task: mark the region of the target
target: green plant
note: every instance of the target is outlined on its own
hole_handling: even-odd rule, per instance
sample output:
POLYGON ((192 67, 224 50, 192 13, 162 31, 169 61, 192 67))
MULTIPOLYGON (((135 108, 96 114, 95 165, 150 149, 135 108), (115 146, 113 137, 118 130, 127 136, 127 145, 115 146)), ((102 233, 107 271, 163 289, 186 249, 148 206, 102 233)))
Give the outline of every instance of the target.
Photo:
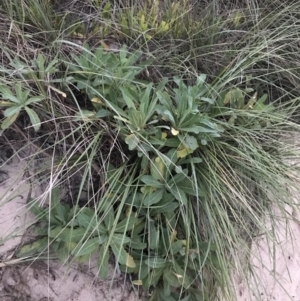
POLYGON ((117 15, 120 26, 120 30, 123 34, 132 38, 138 38, 143 37, 143 42, 155 39, 162 38, 169 34, 174 39, 180 39, 180 38, 195 34, 203 29, 203 20, 199 21, 194 16, 192 12, 194 7, 187 1, 175 1, 171 2, 167 1, 147 1, 135 4, 135 5, 119 11, 117 15))
MULTIPOLYGON (((231 272, 233 267, 242 269, 243 263, 236 251, 246 245, 245 253, 249 254, 249 243, 258 231, 265 231, 264 216, 268 215, 274 227, 277 221, 272 209, 274 205, 285 214, 286 204, 295 205, 286 187, 297 187, 297 179, 292 175, 298 168, 289 166, 285 161, 298 157, 290 142, 285 141, 285 134, 299 132, 299 106, 298 91, 299 71, 295 64, 298 60, 298 21, 299 1, 289 1, 280 5, 271 1, 246 1, 245 7, 236 1, 225 9, 222 1, 214 1, 202 10, 201 1, 189 2, 160 1, 161 14, 158 15, 158 2, 145 1, 134 4, 122 1, 112 9, 108 2, 93 1, 100 10, 69 25, 58 18, 59 31, 56 36, 58 41, 49 47, 49 39, 40 40, 46 29, 55 32, 40 21, 30 20, 36 11, 34 4, 27 7, 32 11, 24 16, 24 7, 17 7, 15 2, 5 1, 8 15, 13 21, 7 39, 41 46, 44 58, 61 59, 63 73, 45 72, 48 60, 39 66, 23 57, 9 66, 10 57, 19 57, 17 49, 4 44, 6 65, 1 67, 3 82, 10 86, 24 77, 31 88, 38 86, 42 95, 46 73, 50 74, 70 92, 64 99, 53 97, 47 112, 48 137, 55 137, 51 152, 58 154, 48 174, 52 181, 50 185, 60 185, 75 166, 85 171, 80 187, 84 187, 87 174, 101 183, 79 209, 80 192, 76 195, 77 205, 63 205, 59 197, 52 199, 50 208, 39 208, 34 200, 30 205, 47 229, 42 231, 38 241, 21 249, 19 256, 30 254, 37 257, 48 247, 64 261, 71 259, 86 261, 93 253, 99 256, 98 265, 102 279, 106 277, 109 259, 113 253, 120 270, 131 274, 134 285, 141 286, 148 291, 151 300, 215 300, 220 290, 226 300, 234 300, 234 294, 231 290, 231 272), (100 47, 96 49, 60 39, 67 33, 78 30, 78 37, 86 38, 97 33, 99 29, 102 36, 114 32, 114 37, 130 43, 130 49, 139 49, 132 56, 124 46, 118 54, 110 53, 100 47), (74 93, 74 85, 88 96, 83 99, 74 93), (139 80, 146 65, 148 82, 139 80), (87 19, 92 19, 91 33, 86 23, 87 19), (27 77, 27 72, 35 69, 33 76, 27 77), (141 63, 144 56, 152 59, 141 63), (241 5, 236 13, 232 13, 237 5, 241 5), (68 50, 58 54, 64 46, 68 50)), ((30 137, 39 146, 39 137, 30 137)))
POLYGON ((22 247, 18 252, 18 256, 26 256, 44 252, 47 250, 49 242, 51 240, 51 250, 63 263, 72 256, 78 261, 83 262, 89 259, 91 255, 99 250, 99 273, 102 278, 106 278, 108 270, 108 248, 111 248, 119 262, 132 267, 134 264, 130 256, 125 250, 123 246, 129 243, 131 239, 122 233, 132 230, 133 226, 141 222, 133 216, 126 217, 116 224, 114 232, 110 232, 115 221, 114 212, 113 208, 108 208, 103 221, 98 220, 94 210, 87 208, 80 208, 76 206, 72 208, 66 204, 61 204, 57 187, 51 191, 51 198, 49 208, 41 208, 34 201, 28 204, 29 208, 35 215, 39 223, 48 227, 42 228, 37 228, 37 233, 40 238, 33 243, 22 247))
POLYGON ((69 74, 73 77, 69 78, 69 82, 76 83, 77 88, 84 91, 88 96, 91 101, 100 91, 104 98, 109 94, 112 99, 117 96, 113 93, 118 90, 117 88, 125 83, 129 83, 133 81, 137 75, 142 71, 144 67, 135 64, 140 56, 138 53, 132 54, 128 56, 128 52, 125 47, 121 48, 118 55, 114 53, 106 52, 102 47, 98 47, 94 53, 92 53, 88 45, 85 45, 81 55, 72 55, 73 61, 65 61, 69 72, 69 74))
POLYGON ((244 91, 238 88, 235 88, 221 94, 219 100, 220 105, 224 107, 219 109, 219 114, 223 114, 223 115, 227 120, 228 124, 233 125, 242 125, 248 127, 260 129, 266 126, 270 125, 270 120, 266 114, 274 112, 277 110, 273 104, 266 104, 268 96, 267 94, 262 95, 258 100, 257 97, 257 92, 254 92, 253 89, 249 88, 244 91), (263 114, 261 116, 257 116, 256 112, 260 112, 263 114), (248 96, 248 93, 252 93, 252 96, 248 96), (228 109, 229 106, 232 110, 230 112, 228 109))
MULTIPOLYGON (((144 209, 135 214, 132 206, 140 206, 137 195, 134 204, 129 201, 126 211, 120 214, 112 208, 111 204, 116 193, 111 191, 98 212, 89 208, 80 208, 76 206, 71 209, 67 204, 61 204, 57 187, 51 193, 49 208, 42 208, 33 200, 28 203, 28 207, 35 215, 39 224, 36 228, 37 240, 30 244, 25 245, 18 251, 17 256, 21 257, 33 256, 46 254, 49 247, 51 256, 58 257, 63 263, 70 259, 85 263, 94 254, 98 255, 99 276, 103 279, 107 278, 109 257, 109 252, 112 251, 122 271, 133 274, 137 279, 132 284, 143 286, 146 290, 152 287, 157 287, 150 300, 163 300, 167 298, 176 300, 180 294, 190 296, 191 300, 199 300, 203 293, 195 290, 195 268, 200 266, 197 257, 199 250, 191 248, 186 239, 179 239, 177 235, 175 218, 178 205, 177 201, 168 204, 165 200, 174 198, 170 194, 165 195, 166 199, 162 202, 150 204, 143 202, 144 209), (182 287, 186 289, 184 293, 175 292, 182 287), (188 265, 184 264, 188 257, 188 265)), ((214 246, 210 243, 201 243, 201 257, 209 253, 209 257, 213 256, 214 246)), ((156 186, 153 178, 143 176, 141 180, 148 186, 141 187, 142 191, 156 186)), ((114 187, 115 178, 111 177, 109 182, 114 187)), ((156 184, 162 184, 157 179, 156 184)))
POLYGON ((32 125, 36 132, 40 127, 40 120, 37 114, 34 110, 29 107, 29 105, 34 104, 43 100, 47 97, 40 95, 42 96, 34 96, 30 97, 31 90, 27 88, 27 89, 22 88, 22 83, 18 82, 15 87, 15 93, 11 92, 9 88, 5 86, 0 86, 0 90, 2 97, 5 100, 0 102, 0 106, 4 107, 8 107, 4 112, 5 119, 2 121, 1 127, 3 130, 9 128, 11 124, 13 124, 23 109, 25 110, 29 117, 32 125))
MULTIPOLYGON (((135 166, 130 173, 134 178, 111 174, 116 169, 111 166, 106 180, 108 188, 96 210, 68 206, 60 204, 57 194, 53 190, 49 216, 46 209, 38 209, 36 204, 31 205, 40 222, 45 217, 48 230, 43 230, 39 235, 45 236, 31 246, 26 246, 20 251, 19 256, 40 250, 49 239, 53 240, 51 247, 63 260, 72 257, 85 261, 94 252, 99 251, 99 273, 102 278, 106 277, 108 269, 109 249, 113 252, 122 270, 132 273, 138 278, 135 284, 142 285, 146 289, 158 287, 152 298, 173 298, 177 294, 197 300, 204 292, 195 293, 195 283, 198 283, 196 266, 201 267, 200 249, 187 236, 183 212, 192 200, 200 196, 201 192, 194 182, 191 172, 193 166, 202 162, 202 157, 189 155, 199 149, 198 140, 205 146, 204 139, 220 138, 223 129, 207 119, 207 113, 215 101, 204 96, 208 89, 204 84, 205 76, 200 76, 192 88, 184 85, 182 80, 175 79, 179 89, 173 89, 170 97, 167 92, 164 80, 155 90, 152 84, 141 86, 125 85, 119 87, 125 103, 111 102, 107 98, 102 105, 105 109, 99 107, 93 118, 102 118, 106 123, 119 128, 119 136, 127 144, 133 158, 137 155, 135 166), (181 287, 185 289, 184 293, 177 290, 181 287), (198 248, 196 254, 192 249, 198 248), (178 239, 176 232, 181 233, 178 239), (124 199, 120 204, 119 198, 124 199), (117 205, 118 210, 112 209, 117 205), (172 281, 175 276, 177 281, 172 281), (162 291, 158 289, 161 285, 162 291)), ((213 250, 211 243, 202 242, 202 252, 212 255, 213 250)), ((215 265, 215 263, 208 261, 208 265, 215 265)))
POLYGON ((38 53, 35 59, 34 59, 29 62, 24 61, 17 57, 11 60, 9 64, 14 69, 12 70, 7 69, 6 73, 16 76, 16 75, 22 78, 36 82, 41 81, 45 81, 47 75, 48 79, 52 76, 59 71, 57 67, 58 63, 58 59, 54 59, 49 62, 42 53, 38 53))

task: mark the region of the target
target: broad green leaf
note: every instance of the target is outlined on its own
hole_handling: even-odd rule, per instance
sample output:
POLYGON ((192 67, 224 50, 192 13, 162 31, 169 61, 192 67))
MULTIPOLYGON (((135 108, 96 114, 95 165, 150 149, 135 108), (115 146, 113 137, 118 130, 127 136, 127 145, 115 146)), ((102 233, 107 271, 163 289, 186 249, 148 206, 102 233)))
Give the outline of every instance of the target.
POLYGON ((150 186, 144 185, 146 186, 142 186, 140 190, 142 191, 140 192, 144 195, 147 195, 152 194, 155 190, 156 192, 156 188, 152 186, 150 186))
POLYGON ((112 239, 112 243, 114 243, 120 245, 126 244, 131 242, 130 238, 122 234, 114 233, 111 238, 112 239))
POLYGON ((187 178, 188 178, 188 170, 186 169, 182 170, 181 166, 178 166, 175 170, 177 174, 174 176, 172 176, 169 182, 171 184, 175 184, 179 183, 187 178))
POLYGON ((163 105, 168 108, 172 106, 172 101, 169 94, 166 92, 162 92, 158 90, 157 92, 156 92, 159 99, 162 105, 163 105))
POLYGON ((101 111, 104 105, 105 105, 100 98, 96 97, 93 97, 91 100, 92 103, 96 110, 101 111))
POLYGON ((131 134, 127 136, 126 136, 125 140, 126 144, 128 144, 129 151, 130 150, 134 150, 137 146, 139 142, 139 140, 136 136, 135 134, 131 134))
POLYGON ((97 266, 99 271, 99 275, 100 279, 104 280, 106 279, 108 275, 109 263, 109 251, 106 245, 105 244, 101 246, 99 253, 98 261, 97 262, 97 266))
POLYGON ((132 233, 131 231, 133 237, 136 235, 140 234, 141 232, 145 230, 145 224, 146 223, 142 222, 136 225, 135 226, 132 231, 132 233))
POLYGON ((156 157, 151 163, 150 167, 151 175, 154 179, 161 181, 165 180, 164 179, 165 173, 165 169, 166 167, 164 162, 160 157, 156 157))
POLYGON ((143 285, 143 281, 141 280, 135 280, 131 282, 132 284, 138 286, 142 286, 143 285))
POLYGON ((30 200, 27 205, 29 209, 38 219, 39 220, 41 220, 44 215, 48 213, 47 212, 44 208, 43 209, 40 205, 38 201, 34 200, 30 200))
POLYGON ((15 104, 9 101, 0 100, 0 107, 10 107, 15 106, 15 104))
POLYGON ((205 82, 206 78, 206 74, 200 74, 198 77, 197 75, 196 86, 202 86, 205 82))
POLYGON ((110 245, 113 252, 117 260, 120 264, 126 265, 127 261, 127 254, 128 254, 123 247, 123 246, 112 241, 110 245))
POLYGON ((173 255, 177 254, 178 253, 182 250, 183 246, 183 240, 178 240, 174 242, 172 242, 171 247, 171 251, 173 255))
POLYGON ((55 209, 56 205, 60 203, 60 199, 59 188, 60 187, 56 186, 52 188, 50 196, 50 202, 51 210, 54 210, 55 214, 56 213, 55 209))
POLYGON ((144 279, 151 273, 151 269, 147 264, 146 266, 145 262, 142 262, 140 265, 140 270, 139 268, 138 275, 139 279, 144 279))
POLYGON ((41 125, 40 120, 38 116, 35 111, 26 106, 25 105, 25 109, 27 113, 28 114, 32 125, 36 132, 37 131, 39 130, 41 125))
POLYGON ((164 189, 159 189, 151 194, 146 196, 143 201, 143 204, 148 207, 159 202, 162 198, 164 193, 164 189))
POLYGON ((8 108, 4 111, 4 116, 6 117, 10 117, 14 115, 19 113, 23 107, 22 105, 15 105, 17 106, 12 106, 8 108))
POLYGON ((59 226, 49 231, 49 237, 51 238, 58 239, 62 241, 68 242, 69 241, 74 242, 78 242, 88 235, 88 232, 83 228, 71 229, 73 228, 61 227, 59 226))
POLYGON ((130 108, 128 114, 129 119, 131 123, 135 130, 139 131, 145 127, 146 117, 144 113, 140 111, 135 110, 137 109, 130 108))
POLYGON ((69 205, 65 204, 62 204, 58 203, 55 207, 55 212, 56 210, 55 216, 57 219, 61 221, 64 226, 67 222, 68 213, 70 209, 69 205))
POLYGON ((191 127, 184 127, 184 128, 182 127, 180 128, 181 130, 186 132, 198 134, 201 133, 209 133, 214 132, 217 130, 213 128, 214 129, 210 128, 201 126, 193 126, 191 127))
POLYGON ((58 250, 57 250, 55 254, 56 254, 61 263, 65 263, 70 257, 70 255, 71 255, 69 250, 63 245, 65 244, 60 244, 60 246, 58 250))
POLYGON ((183 287, 187 289, 189 287, 190 287, 193 281, 192 280, 182 268, 176 261, 173 261, 173 268, 175 275, 181 283, 183 286, 183 287))
POLYGON ((165 267, 168 263, 167 259, 156 257, 152 257, 154 258, 149 258, 145 260, 146 265, 147 265, 152 268, 161 268, 165 267))
POLYGON ((21 105, 22 103, 22 99, 18 99, 17 97, 13 95, 11 91, 7 88, 2 87, 1 89, 2 95, 2 97, 3 99, 12 101, 14 103, 21 105))
POLYGON ((255 104, 253 107, 254 110, 263 110, 268 106, 264 104, 267 99, 268 95, 267 97, 267 94, 264 94, 255 104))
POLYGON ((30 98, 23 104, 25 105, 29 105, 29 104, 38 102, 43 100, 46 98, 43 96, 35 96, 30 98))
POLYGON ((80 112, 76 112, 75 117, 74 115, 74 120, 77 121, 81 120, 86 121, 90 120, 91 118, 95 117, 95 113, 93 111, 85 110, 80 110, 80 112))
POLYGON ((9 128, 10 125, 14 123, 17 118, 19 114, 19 112, 11 116, 4 119, 1 125, 1 129, 4 130, 8 128, 9 128))
MULTIPOLYGON (((51 249, 55 252, 56 252, 65 245, 65 242, 61 242, 56 240, 54 240, 51 245, 51 249)), ((74 244, 75 246, 77 245, 75 244, 74 244)))
POLYGON ((46 73, 48 73, 52 74, 57 71, 59 70, 54 67, 58 62, 58 60, 57 59, 53 59, 47 66, 45 70, 46 73))
POLYGON ((130 59, 126 57, 128 52, 126 49, 125 45, 124 47, 121 48, 119 52, 119 55, 120 61, 122 64, 126 64, 126 62, 130 59))
POLYGON ((95 117, 98 118, 103 118, 108 116, 112 116, 112 113, 109 111, 104 109, 100 109, 96 114, 95 117))
POLYGON ((141 181, 147 185, 152 187, 159 188, 163 188, 164 186, 164 184, 163 184, 152 176, 148 175, 145 175, 141 177, 141 181))
POLYGON ((127 252, 126 253, 126 261, 125 265, 130 268, 135 268, 136 266, 136 264, 132 256, 127 252))
POLYGON ((133 236, 135 237, 131 237, 130 248, 136 250, 142 250, 146 248, 147 246, 147 244, 142 242, 141 241, 139 237, 140 236, 133 236))
POLYGON ((183 137, 180 134, 179 139, 180 139, 182 144, 186 147, 185 148, 189 149, 193 151, 197 149, 199 146, 196 138, 192 136, 188 135, 187 135, 183 137))
POLYGON ((128 118, 127 114, 117 105, 111 102, 106 101, 106 103, 107 107, 114 111, 115 111, 115 113, 119 116, 123 117, 124 118, 128 118))
POLYGON ((203 241, 198 243, 199 249, 204 252, 211 251, 216 251, 217 249, 217 244, 213 243, 209 241, 203 241))
POLYGON ((168 189, 173 195, 176 199, 184 205, 187 205, 188 202, 185 192, 181 189, 175 186, 171 187, 173 188, 168 189))
POLYGON ((173 285, 171 285, 170 285, 168 281, 165 280, 165 274, 163 274, 163 280, 164 278, 163 285, 163 294, 164 300, 167 298, 164 298, 170 296, 171 292, 171 286, 172 286, 173 289, 173 285))
POLYGON ((210 98, 205 97, 201 97, 200 100, 204 101, 210 104, 214 104, 215 102, 215 100, 210 98))
POLYGON ((165 204, 160 207, 156 207, 153 209, 151 209, 151 214, 154 215, 164 213, 172 213, 173 214, 174 212, 179 206, 178 202, 172 202, 165 204))
POLYGON ((19 81, 15 86, 16 96, 19 100, 19 102, 20 100, 23 104, 24 102, 27 98, 30 92, 30 90, 27 90, 23 91, 22 89, 22 85, 19 81))
POLYGON ((164 120, 165 118, 168 122, 169 121, 175 126, 176 126, 175 119, 173 116, 173 114, 168 110, 164 110, 159 113, 164 117, 164 120))
POLYGON ((39 76, 40 79, 44 79, 45 71, 45 61, 44 57, 40 52, 37 57, 35 62, 36 62, 38 68, 39 76))
MULTIPOLYGON (((83 209, 79 207, 78 204, 75 204, 70 210, 68 214, 68 220, 74 220, 74 217, 77 216, 77 215, 80 211, 81 210, 83 209)), ((52 201, 51 202, 52 204, 52 201)))
POLYGON ((105 225, 107 230, 109 230, 113 227, 114 219, 114 210, 112 207, 110 208, 109 209, 105 211, 104 222, 105 225))
POLYGON ((160 280, 164 270, 164 268, 157 268, 153 270, 152 271, 152 272, 147 276, 145 280, 143 278, 143 286, 144 288, 148 288, 152 286, 156 287, 157 284, 159 280, 160 280))
POLYGON ((97 237, 93 238, 91 238, 86 241, 87 242, 82 243, 81 247, 80 248, 76 248, 73 252, 74 256, 79 257, 77 256, 82 256, 86 255, 91 254, 97 250, 99 246, 99 238, 97 237))
POLYGON ((44 238, 37 240, 34 242, 23 246, 16 252, 17 257, 25 257, 35 255, 40 255, 38 254, 46 250, 49 244, 48 237, 44 237, 44 238))
POLYGON ((139 143, 137 147, 138 151, 138 156, 141 157, 145 156, 145 152, 152 152, 153 150, 153 146, 147 142, 143 141, 140 142, 142 143, 139 143))
POLYGON ((87 80, 77 80, 77 86, 78 90, 85 90, 87 92, 89 85, 89 81, 87 80))
POLYGON ((171 285, 173 286, 171 287, 180 287, 181 284, 177 277, 176 278, 174 271, 170 268, 168 268, 164 270, 164 281, 166 281, 171 285))
POLYGON ((137 224, 141 221, 138 218, 131 215, 125 218, 120 222, 116 225, 115 232, 119 232, 124 233, 124 232, 132 230, 136 224, 137 224))
POLYGON ((184 158, 190 154, 194 152, 190 149, 183 146, 181 146, 176 152, 177 158, 184 158))
POLYGON ((68 250, 70 254, 77 248, 80 248, 82 245, 82 243, 68 242, 62 242, 62 245, 68 250))
POLYGON ((230 90, 227 94, 226 94, 224 99, 223 102, 225 105, 230 103, 230 105, 238 108, 242 108, 244 105, 244 96, 243 91, 238 88, 230 90))
MULTIPOLYGON (((176 173, 178 168, 180 167, 176 165, 176 164, 178 160, 176 154, 176 150, 175 148, 171 148, 167 153, 166 155, 162 154, 161 155, 165 164, 168 169, 168 173, 175 169, 176 171, 176 173)), ((181 173, 181 170, 180 171, 181 173)), ((168 177, 168 174, 167 175, 168 177)))
POLYGON ((137 275, 138 274, 140 269, 141 261, 137 259, 136 258, 137 257, 135 253, 135 257, 133 255, 133 261, 134 259, 135 266, 133 265, 131 265, 135 267, 129 267, 125 265, 121 265, 121 264, 119 265, 121 272, 127 273, 129 274, 133 274, 137 275))
POLYGON ((74 257, 74 261, 80 264, 85 264, 91 260, 92 254, 86 254, 88 255, 78 256, 74 257))
POLYGON ((123 98, 126 104, 129 109, 131 108, 135 109, 136 107, 132 99, 133 99, 133 97, 130 92, 126 87, 120 87, 121 93, 122 91, 123 98))
POLYGON ((101 234, 98 233, 97 235, 99 240, 99 244, 102 244, 108 240, 108 234, 107 233, 103 234, 99 233, 101 234))
POLYGON ((148 113, 148 109, 150 105, 150 99, 149 101, 150 94, 152 90, 153 86, 153 83, 149 83, 146 88, 143 92, 143 97, 141 98, 140 105, 140 110, 146 114, 148 113))
POLYGON ((187 296, 182 299, 179 300, 182 301, 203 301, 202 296, 202 294, 200 298, 192 299, 192 298, 189 293, 187 296))
POLYGON ((166 139, 166 141, 164 143, 165 146, 176 148, 180 145, 180 140, 178 139, 178 135, 176 138, 170 138, 166 139))
POLYGON ((229 126, 230 125, 234 125, 235 121, 237 118, 235 115, 233 117, 232 115, 228 121, 229 126))
POLYGON ((155 250, 153 249, 157 249, 159 242, 160 234, 159 229, 157 229, 154 223, 154 221, 150 221, 149 223, 148 232, 149 230, 148 238, 148 242, 150 249, 155 250))
POLYGON ((190 287, 188 289, 189 294, 188 297, 187 295, 188 299, 182 300, 180 301, 201 301, 208 300, 209 298, 208 293, 205 293, 201 290, 190 287))
POLYGON ((225 96, 223 100, 223 104, 225 104, 225 105, 230 103, 231 97, 232 99, 232 95, 233 93, 231 89, 225 96))
POLYGON ((191 178, 186 178, 176 184, 176 187, 180 189, 189 195, 196 196, 204 196, 203 192, 202 192, 200 187, 196 190, 195 184, 191 178))
POLYGON ((141 165, 142 171, 141 169, 141 174, 145 174, 148 170, 149 162, 149 160, 147 156, 143 156, 142 158, 141 165))
POLYGON ((86 229, 95 229, 97 226, 97 224, 95 216, 91 216, 82 211, 80 211, 75 218, 78 223, 78 225, 86 229))
POLYGON ((163 290, 162 289, 158 289, 160 290, 157 290, 157 296, 153 295, 151 297, 149 300, 150 301, 182 301, 180 298, 178 293, 176 293, 172 292, 172 295, 165 295, 163 290))
POLYGON ((199 157, 191 157, 186 159, 182 159, 177 163, 180 164, 187 164, 192 163, 196 164, 204 162, 203 161, 203 159, 199 157))

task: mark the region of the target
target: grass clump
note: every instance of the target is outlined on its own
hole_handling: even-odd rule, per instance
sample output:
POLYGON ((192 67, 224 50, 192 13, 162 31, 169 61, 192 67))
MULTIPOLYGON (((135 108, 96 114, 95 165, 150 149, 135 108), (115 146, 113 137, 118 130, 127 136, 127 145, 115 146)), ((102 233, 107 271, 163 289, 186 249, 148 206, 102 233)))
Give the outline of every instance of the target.
POLYGON ((19 249, 17 256, 55 256, 64 262, 75 260, 83 263, 96 254, 98 258, 99 277, 106 279, 111 258, 115 258, 115 272, 122 271, 131 275, 132 284, 145 290, 149 300, 213 300, 218 297, 218 288, 227 300, 235 298, 229 286, 233 267, 242 270, 244 266, 238 250, 243 246, 247 254, 252 239, 258 231, 265 231, 264 219, 267 214, 276 225, 273 207, 279 207, 284 214, 286 204, 294 206, 291 195, 285 188, 297 185, 297 179, 292 176, 294 169, 285 161, 296 156, 285 136, 298 131, 298 68, 292 66, 298 55, 294 50, 298 27, 289 12, 300 6, 295 0, 269 11, 267 4, 250 2, 236 7, 214 1, 202 9, 201 2, 142 2, 138 4, 102 2, 92 1, 87 10, 76 10, 65 12, 45 1, 26 0, 20 5, 15 2, 4 2, 1 8, 2 26, 10 28, 2 43, 1 87, 2 129, 6 137, 17 131, 26 131, 31 142, 43 149, 34 155, 38 157, 51 153, 54 157, 46 169, 35 173, 37 177, 50 178, 45 194, 49 196, 49 206, 41 206, 35 199, 27 205, 44 227, 37 227, 37 240, 19 249), (58 191, 78 173, 81 181, 68 201, 58 191), (114 31, 113 42, 122 45, 112 48, 108 41, 114 31), (204 17, 193 22, 198 10, 204 17), (95 33, 100 33, 95 44, 95 33))

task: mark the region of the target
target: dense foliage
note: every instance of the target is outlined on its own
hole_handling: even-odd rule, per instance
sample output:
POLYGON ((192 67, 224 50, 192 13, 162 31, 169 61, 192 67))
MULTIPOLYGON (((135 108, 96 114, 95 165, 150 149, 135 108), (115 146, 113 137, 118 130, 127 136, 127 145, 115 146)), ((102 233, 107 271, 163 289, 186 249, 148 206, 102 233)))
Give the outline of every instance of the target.
POLYGON ((136 4, 120 2, 119 6, 108 1, 90 1, 88 13, 77 1, 73 1, 70 11, 48 1, 25 0, 20 6, 19 1, 4 1, 1 5, 1 26, 11 28, 1 42, 3 49, 0 68, 1 122, 2 134, 8 137, 19 130, 26 131, 31 142, 43 150, 34 154, 38 159, 44 152, 54 156, 50 163, 45 159, 46 168, 36 171, 36 178, 46 179, 49 204, 43 206, 36 200, 31 200, 27 205, 37 218, 36 241, 20 248, 16 256, 42 257, 49 252, 63 262, 85 262, 95 254, 98 259, 99 278, 107 279, 109 263, 115 262, 115 269, 131 275, 132 284, 145 290, 150 300, 214 300, 219 287, 225 298, 233 298, 229 284, 233 265, 242 270, 243 262, 237 251, 242 247, 248 252, 248 243, 256 232, 264 228, 264 216, 272 216, 274 204, 284 212, 286 204, 293 205, 291 195, 285 188, 297 184, 287 160, 294 157, 293 146, 284 139, 287 134, 298 131, 298 67, 292 67, 298 54, 293 51, 293 38, 298 39, 299 25, 295 24, 289 11, 300 7, 297 1, 288 1, 287 8, 276 6, 271 12, 266 4, 250 2, 236 7, 213 1, 202 10, 202 2, 177 1, 147 1, 136 4), (69 178, 79 170, 82 174, 78 190, 72 192, 72 201, 67 201, 61 191, 69 178), (85 185, 91 189, 83 198, 85 185))

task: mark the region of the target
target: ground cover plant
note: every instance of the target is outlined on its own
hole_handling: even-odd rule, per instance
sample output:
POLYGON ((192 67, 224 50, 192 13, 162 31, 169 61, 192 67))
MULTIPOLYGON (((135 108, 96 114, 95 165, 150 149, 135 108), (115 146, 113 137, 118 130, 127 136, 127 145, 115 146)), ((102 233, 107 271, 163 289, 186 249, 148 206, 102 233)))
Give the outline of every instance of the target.
POLYGON ((38 150, 32 157, 44 163, 35 173, 35 178, 46 184, 47 205, 30 199, 27 207, 37 217, 36 236, 33 242, 20 247, 16 254, 20 258, 58 258, 65 264, 74 261, 85 262, 95 255, 98 259, 99 278, 107 279, 109 263, 114 265, 116 273, 121 271, 130 275, 131 282, 148 300, 215 300, 222 294, 227 301, 235 299, 230 285, 232 268, 242 271, 246 267, 239 251, 242 247, 248 255, 253 237, 265 230, 264 222, 267 215, 275 225, 274 204, 284 213, 286 204, 294 206, 291 193, 285 188, 298 185, 293 173, 297 169, 286 162, 298 155, 285 137, 298 131, 299 75, 298 61, 299 27, 297 21, 300 5, 299 1, 243 1, 195 1, 118 1, 68 1, 65 5, 47 0, 5 1, 1 2, 1 81, 0 85, 1 133, 8 140, 22 132, 38 150), (68 188, 68 183, 76 177, 80 179, 75 188, 68 188), (67 186, 70 196, 63 193, 67 186))

